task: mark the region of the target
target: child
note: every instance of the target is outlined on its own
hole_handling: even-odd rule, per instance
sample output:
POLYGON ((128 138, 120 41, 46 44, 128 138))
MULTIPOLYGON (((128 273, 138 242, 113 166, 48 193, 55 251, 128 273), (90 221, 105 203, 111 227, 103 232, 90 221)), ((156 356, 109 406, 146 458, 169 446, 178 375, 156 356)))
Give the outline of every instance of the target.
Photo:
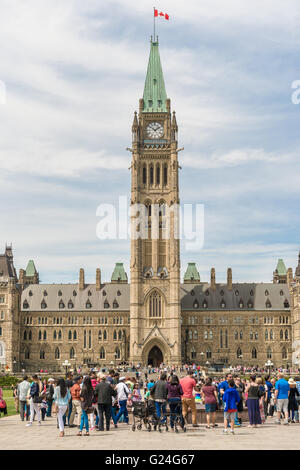
POLYGON ((233 380, 230 380, 228 383, 229 387, 223 395, 224 409, 224 429, 222 433, 227 434, 228 421, 230 421, 231 430, 231 434, 234 434, 234 424, 235 418, 237 411, 237 405, 240 401, 240 396, 238 392, 235 388, 235 384, 233 380))

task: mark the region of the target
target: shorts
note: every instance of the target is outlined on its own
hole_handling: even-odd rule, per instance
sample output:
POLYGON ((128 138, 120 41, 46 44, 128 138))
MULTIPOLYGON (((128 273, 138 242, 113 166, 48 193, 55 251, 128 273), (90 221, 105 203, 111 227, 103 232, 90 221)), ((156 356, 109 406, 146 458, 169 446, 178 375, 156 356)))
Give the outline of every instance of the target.
POLYGON ((278 412, 282 412, 287 413, 288 411, 288 398, 284 399, 278 399, 276 402, 276 411, 278 412))
POLYGON ((211 403, 213 404, 205 404, 205 413, 212 413, 216 411, 216 405, 217 407, 216 403, 211 403))
POLYGON ((230 422, 235 420, 236 415, 236 411, 232 412, 224 412, 224 419, 226 419, 230 422))

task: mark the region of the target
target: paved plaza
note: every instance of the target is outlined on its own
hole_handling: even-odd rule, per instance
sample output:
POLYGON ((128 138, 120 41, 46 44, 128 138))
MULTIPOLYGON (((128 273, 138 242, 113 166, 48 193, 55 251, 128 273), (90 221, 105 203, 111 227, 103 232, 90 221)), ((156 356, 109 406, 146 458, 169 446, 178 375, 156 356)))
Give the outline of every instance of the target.
POLYGON ((59 439, 59 432, 56 426, 56 418, 50 418, 39 427, 35 421, 32 427, 27 427, 20 420, 18 415, 0 419, 0 448, 10 450, 25 449, 54 450, 90 450, 177 450, 223 450, 235 449, 244 450, 267 449, 300 450, 300 424, 276 425, 273 418, 260 428, 254 429, 248 428, 247 424, 235 430, 235 435, 222 435, 223 426, 213 429, 207 429, 202 425, 198 428, 193 428, 189 425, 186 433, 177 434, 165 431, 161 433, 152 431, 151 434, 145 430, 133 432, 126 424, 119 424, 119 428, 106 432, 93 431, 89 436, 78 437, 76 428, 65 428, 66 436, 59 439))

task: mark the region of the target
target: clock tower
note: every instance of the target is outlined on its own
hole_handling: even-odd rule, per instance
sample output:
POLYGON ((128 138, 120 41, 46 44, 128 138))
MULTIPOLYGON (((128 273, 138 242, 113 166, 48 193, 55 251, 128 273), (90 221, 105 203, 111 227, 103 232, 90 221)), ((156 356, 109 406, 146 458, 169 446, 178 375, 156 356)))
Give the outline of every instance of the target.
POLYGON ((174 111, 171 115, 171 102, 167 97, 161 65, 158 43, 151 40, 151 47, 143 98, 139 100, 139 114, 135 112, 132 128, 131 200, 131 209, 135 208, 137 204, 142 205, 141 211, 132 210, 131 218, 132 226, 137 226, 137 217, 143 212, 142 229, 139 236, 131 237, 131 259, 130 306, 130 361, 135 364, 140 363, 157 366, 161 363, 170 364, 181 364, 181 315, 180 292, 180 252, 178 230, 177 208, 179 204, 177 124, 174 111))

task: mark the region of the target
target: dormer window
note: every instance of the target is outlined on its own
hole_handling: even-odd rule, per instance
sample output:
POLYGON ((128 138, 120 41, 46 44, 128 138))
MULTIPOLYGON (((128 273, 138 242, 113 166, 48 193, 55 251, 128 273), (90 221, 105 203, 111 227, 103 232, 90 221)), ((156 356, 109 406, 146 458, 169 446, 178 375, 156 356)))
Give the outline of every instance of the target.
POLYGON ((250 296, 253 296, 254 294, 253 290, 250 290, 250 296))
POLYGON ((151 108, 152 108, 153 104, 153 101, 152 100, 148 100, 148 107, 151 108))
POLYGON ((222 307, 224 309, 226 306, 226 304, 223 298, 221 301, 220 307, 221 305, 221 309, 222 307))
POLYGON ((200 308, 199 307, 199 303, 198 300, 195 300, 193 304, 193 308, 196 309, 200 308))
POLYGON ((266 308, 271 308, 271 303, 269 299, 267 299, 266 304, 266 308))
POLYGON ((283 290, 280 291, 280 296, 283 296, 284 294, 283 290))
POLYGON ((88 294, 88 296, 92 296, 92 293, 89 289, 88 294))
POLYGON ((253 304, 251 300, 249 300, 247 304, 248 308, 253 308, 253 304))
POLYGON ((208 308, 208 304, 206 300, 204 300, 202 305, 204 309, 205 307, 205 309, 208 308))
POLYGON ((25 300, 23 303, 23 309, 28 309, 29 307, 29 305, 26 299, 25 300))
POLYGON ((120 306, 119 305, 117 301, 115 299, 113 303, 113 308, 116 309, 120 306))
POLYGON ((47 305, 45 301, 43 300, 41 303, 41 309, 46 309, 47 307, 47 305))
POLYGON ((105 300, 104 304, 104 308, 109 308, 109 304, 107 300, 105 300))
POLYGON ((77 293, 74 289, 73 294, 74 297, 77 296, 77 293))
POLYGON ((121 293, 119 289, 117 292, 117 296, 121 296, 121 293))
POLYGON ((162 100, 158 100, 158 107, 162 107, 162 100))
POLYGON ((223 298, 224 294, 224 291, 222 290, 221 289, 220 294, 223 298))
POLYGON ((48 295, 46 290, 44 290, 43 295, 45 297, 48 295))
POLYGON ((62 296, 62 293, 59 289, 58 294, 58 296, 62 296))
POLYGON ((244 303, 242 299, 241 299, 239 303, 239 308, 244 308, 244 303))
POLYGON ((33 296, 33 294, 31 290, 29 292, 29 296, 33 296))
POLYGON ((287 299, 286 299, 284 303, 284 308, 289 308, 290 306, 290 305, 287 299))
POLYGON ((103 290, 102 293, 103 296, 106 296, 107 295, 105 290, 103 290))
POLYGON ((236 297, 237 296, 239 295, 239 291, 237 289, 235 292, 236 297))
POLYGON ((65 308, 65 305, 63 301, 61 300, 59 303, 59 308, 61 309, 65 308))
POLYGON ((195 291, 193 290, 192 289, 190 293, 192 297, 193 296, 195 295, 195 291))
POLYGON ((269 294, 268 290, 265 291, 265 296, 268 296, 269 294))
POLYGON ((91 300, 87 300, 86 304, 86 308, 89 309, 93 306, 92 305, 90 301, 91 300))
POLYGON ((72 301, 70 300, 68 303, 68 309, 73 309, 74 307, 74 305, 72 301))
POLYGON ((209 296, 209 291, 207 289, 205 292, 206 297, 207 296, 209 296))

